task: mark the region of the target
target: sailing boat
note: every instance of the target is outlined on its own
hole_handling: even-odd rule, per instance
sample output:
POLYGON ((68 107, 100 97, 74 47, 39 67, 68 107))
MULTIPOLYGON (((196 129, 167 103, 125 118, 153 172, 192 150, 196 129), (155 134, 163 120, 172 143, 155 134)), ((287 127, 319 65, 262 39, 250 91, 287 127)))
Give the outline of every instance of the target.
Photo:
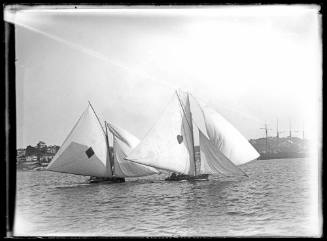
POLYGON ((247 175, 237 166, 260 157, 257 152, 251 145, 231 124, 215 111, 209 107, 200 105, 193 96, 206 126, 202 129, 199 124, 196 125, 199 133, 199 139, 201 163, 198 168, 196 164, 194 143, 193 122, 189 93, 176 90, 168 105, 158 121, 144 138, 129 154, 125 159, 156 168, 165 170, 174 173, 165 180, 208 180, 208 174, 239 175, 247 175))
POLYGON ((112 125, 105 122, 105 127, 104 129, 90 102, 87 108, 86 108, 58 151, 47 167, 47 170, 52 171, 80 175, 91 176, 90 183, 103 181, 110 182, 124 182, 126 177, 137 177, 151 175, 160 172, 154 168, 127 161, 123 159, 129 152, 132 148, 138 144, 139 140, 134 136, 123 129, 112 125), (112 132, 114 141, 113 152, 111 152, 109 146, 108 129, 112 132))

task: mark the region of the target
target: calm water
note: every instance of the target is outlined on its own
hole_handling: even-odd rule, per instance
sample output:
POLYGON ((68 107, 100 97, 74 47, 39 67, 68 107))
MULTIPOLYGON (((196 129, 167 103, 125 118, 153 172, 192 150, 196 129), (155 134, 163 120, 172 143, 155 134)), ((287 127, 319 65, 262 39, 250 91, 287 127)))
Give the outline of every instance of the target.
POLYGON ((140 179, 134 179, 128 180, 124 183, 110 184, 87 184, 87 177, 43 171, 21 171, 17 172, 16 235, 59 236, 63 235, 114 236, 240 236, 268 235, 307 236, 315 235, 317 231, 317 215, 313 213, 312 192, 310 168, 310 159, 281 159, 255 161, 245 164, 242 168, 250 178, 236 178, 210 177, 210 181, 198 182, 163 182, 164 176, 157 176, 140 179))

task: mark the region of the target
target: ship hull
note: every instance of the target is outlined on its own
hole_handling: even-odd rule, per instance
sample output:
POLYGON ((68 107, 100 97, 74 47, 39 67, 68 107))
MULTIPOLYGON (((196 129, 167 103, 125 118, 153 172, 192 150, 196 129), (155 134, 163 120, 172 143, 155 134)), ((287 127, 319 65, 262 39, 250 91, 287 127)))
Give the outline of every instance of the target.
POLYGON ((89 181, 89 183, 120 183, 125 182, 125 178, 117 177, 100 178, 98 177, 91 177, 89 181))
POLYGON ((194 176, 180 174, 178 175, 172 175, 166 178, 165 181, 208 181, 208 178, 209 174, 202 174, 194 176))

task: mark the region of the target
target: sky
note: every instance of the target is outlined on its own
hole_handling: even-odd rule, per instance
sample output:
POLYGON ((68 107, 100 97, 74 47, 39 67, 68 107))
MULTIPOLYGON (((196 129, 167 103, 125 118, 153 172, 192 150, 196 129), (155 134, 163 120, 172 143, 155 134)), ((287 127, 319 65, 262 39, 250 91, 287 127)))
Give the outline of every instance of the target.
POLYGON ((90 101, 100 118, 126 129, 141 139, 155 123, 177 88, 189 91, 194 97, 212 107, 229 121, 248 139, 264 137, 265 133, 263 129, 266 121, 271 136, 276 136, 276 125, 277 119, 282 136, 287 136, 291 125, 294 136, 302 137, 303 129, 306 138, 317 139, 321 131, 322 79, 322 68, 321 18, 318 6, 312 5, 232 6, 191 7, 97 7, 59 8, 14 6, 5 10, 5 20, 15 24, 16 54, 17 147, 35 146, 40 139, 49 145, 62 143, 90 101))

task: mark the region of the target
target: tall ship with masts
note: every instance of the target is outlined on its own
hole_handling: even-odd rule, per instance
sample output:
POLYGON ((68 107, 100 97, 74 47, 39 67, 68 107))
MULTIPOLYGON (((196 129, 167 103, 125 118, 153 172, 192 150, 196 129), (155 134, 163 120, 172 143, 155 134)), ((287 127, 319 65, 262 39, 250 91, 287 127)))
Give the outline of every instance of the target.
POLYGON ((221 174, 229 176, 232 175, 247 175, 244 171, 240 169, 239 165, 258 158, 259 154, 242 134, 225 119, 213 109, 205 105, 201 105, 194 97, 187 92, 176 90, 167 107, 157 122, 135 148, 132 149, 125 159, 137 163, 159 169, 162 169, 172 173, 166 180, 178 181, 183 180, 207 180, 209 175, 221 174), (196 166, 194 138, 194 128, 198 132, 198 136, 200 149, 200 165, 196 166), (192 114, 196 109, 199 117, 195 122, 192 114), (191 108, 190 99, 192 99, 193 107, 191 108), (204 124, 199 124, 201 119, 204 124))

